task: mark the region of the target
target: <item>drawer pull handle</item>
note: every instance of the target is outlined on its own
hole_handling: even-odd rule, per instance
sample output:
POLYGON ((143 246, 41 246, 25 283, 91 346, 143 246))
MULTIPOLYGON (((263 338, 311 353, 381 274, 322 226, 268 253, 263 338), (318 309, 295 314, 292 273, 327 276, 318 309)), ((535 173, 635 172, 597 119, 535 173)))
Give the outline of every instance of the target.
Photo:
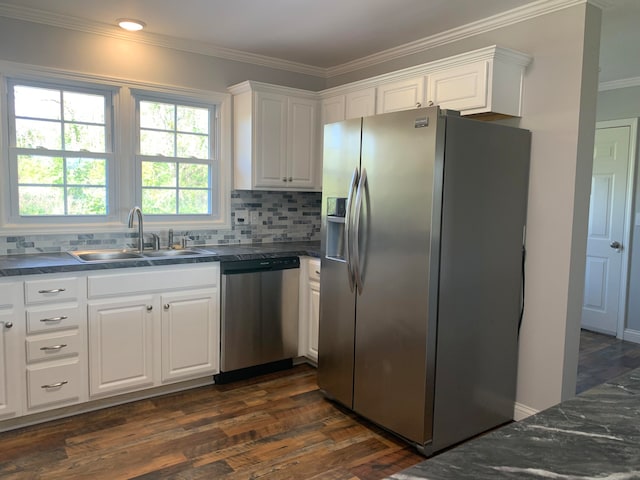
POLYGON ((40 319, 40 322, 58 322, 64 320, 68 318, 68 316, 62 315, 62 316, 46 318, 40 319))
POLYGON ((40 350, 45 351, 55 351, 60 350, 68 346, 67 344, 60 344, 58 345, 41 347, 40 350))
POLYGON ((316 270, 315 273, 315 274, 320 275, 320 271, 316 270))
POLYGON ((39 289, 38 293, 43 294, 56 293, 60 293, 66 291, 66 289, 64 288, 56 288, 58 289, 40 290, 39 289))
POLYGON ((52 384, 44 385, 41 386, 42 389, 47 389, 58 388, 68 384, 68 381, 63 381, 52 384))

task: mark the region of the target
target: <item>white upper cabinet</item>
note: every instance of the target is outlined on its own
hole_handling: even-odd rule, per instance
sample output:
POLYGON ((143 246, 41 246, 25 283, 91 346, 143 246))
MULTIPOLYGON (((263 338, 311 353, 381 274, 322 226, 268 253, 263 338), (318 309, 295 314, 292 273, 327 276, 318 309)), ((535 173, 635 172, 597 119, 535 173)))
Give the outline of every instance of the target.
POLYGON ((360 89, 356 91, 352 91, 346 94, 346 119, 349 119, 374 115, 376 112, 376 90, 375 86, 370 88, 360 89))
POLYGON ((337 99, 342 93, 345 97, 345 119, 409 109, 425 106, 437 105, 444 109, 458 110, 463 115, 494 114, 508 116, 522 116, 521 103, 525 69, 532 60, 531 56, 495 45, 477 50, 397 71, 330 89, 321 95, 324 99, 337 99))
POLYGON ((376 113, 385 113, 416 108, 424 106, 425 92, 425 76, 418 76, 418 77, 382 84, 377 89, 377 106, 376 113))
POLYGON ((345 110, 346 98, 344 94, 332 97, 326 98, 322 100, 322 125, 341 121, 345 119, 345 110))
POLYGON ((289 190, 316 191, 321 189, 321 163, 319 151, 319 100, 317 94, 309 92, 253 82, 246 82, 229 88, 234 97, 234 185, 237 190, 289 190))

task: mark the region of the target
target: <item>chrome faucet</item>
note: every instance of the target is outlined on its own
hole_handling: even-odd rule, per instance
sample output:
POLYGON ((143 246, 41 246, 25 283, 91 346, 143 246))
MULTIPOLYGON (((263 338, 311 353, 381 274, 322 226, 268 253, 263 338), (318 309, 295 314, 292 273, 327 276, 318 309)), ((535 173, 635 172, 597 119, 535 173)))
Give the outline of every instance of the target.
POLYGON ((134 206, 130 211, 128 217, 128 228, 132 228, 133 226, 134 215, 137 214, 138 222, 138 242, 137 240, 138 248, 138 252, 142 254, 144 247, 143 219, 143 215, 141 210, 139 206, 134 206))

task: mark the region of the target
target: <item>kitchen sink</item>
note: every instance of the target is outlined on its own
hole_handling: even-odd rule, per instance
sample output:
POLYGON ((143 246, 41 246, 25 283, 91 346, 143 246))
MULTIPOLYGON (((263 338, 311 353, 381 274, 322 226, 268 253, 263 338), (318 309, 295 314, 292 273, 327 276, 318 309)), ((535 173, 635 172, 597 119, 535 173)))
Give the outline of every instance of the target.
POLYGON ((181 256, 188 256, 201 255, 205 253, 197 250, 189 249, 162 249, 160 250, 152 250, 144 251, 142 254, 135 251, 123 250, 105 250, 83 251, 73 251, 68 253, 77 259, 83 262, 105 262, 125 260, 138 260, 148 258, 169 258, 181 256))
POLYGON ((178 256, 199 255, 204 253, 199 251, 188 249, 163 249, 159 250, 144 251, 144 257, 171 257, 178 256))
POLYGON ((144 258, 142 255, 136 252, 117 250, 99 250, 95 251, 86 251, 68 252, 69 254, 83 262, 100 262, 138 259, 144 258))

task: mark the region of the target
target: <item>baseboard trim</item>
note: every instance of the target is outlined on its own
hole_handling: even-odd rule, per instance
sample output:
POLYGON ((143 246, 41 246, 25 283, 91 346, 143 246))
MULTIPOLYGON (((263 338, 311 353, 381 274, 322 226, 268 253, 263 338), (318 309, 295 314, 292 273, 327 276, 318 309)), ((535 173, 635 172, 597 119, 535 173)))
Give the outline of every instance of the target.
POLYGON ((514 409, 514 420, 519 421, 536 414, 540 411, 533 408, 523 404, 516 402, 514 409))
POLYGON ((623 335, 623 340, 632 342, 640 344, 640 331, 631 329, 625 329, 623 335))

